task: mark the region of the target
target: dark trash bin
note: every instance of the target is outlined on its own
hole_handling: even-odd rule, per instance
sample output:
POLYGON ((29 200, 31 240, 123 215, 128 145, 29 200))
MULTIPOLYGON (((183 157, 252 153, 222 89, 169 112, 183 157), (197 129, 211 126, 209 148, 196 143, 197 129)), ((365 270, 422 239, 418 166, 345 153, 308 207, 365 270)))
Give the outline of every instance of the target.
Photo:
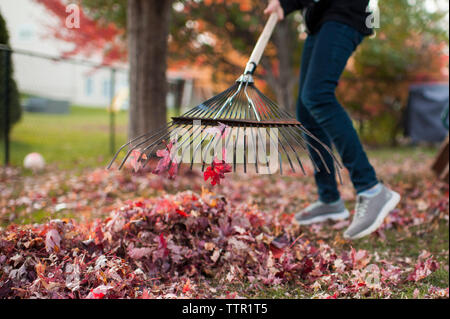
POLYGON ((433 142, 437 143, 441 142, 446 138, 448 131, 442 120, 442 115, 449 102, 449 87, 448 83, 418 84, 410 86, 408 102, 406 109, 404 120, 405 135, 411 138, 411 143, 429 142, 433 142))

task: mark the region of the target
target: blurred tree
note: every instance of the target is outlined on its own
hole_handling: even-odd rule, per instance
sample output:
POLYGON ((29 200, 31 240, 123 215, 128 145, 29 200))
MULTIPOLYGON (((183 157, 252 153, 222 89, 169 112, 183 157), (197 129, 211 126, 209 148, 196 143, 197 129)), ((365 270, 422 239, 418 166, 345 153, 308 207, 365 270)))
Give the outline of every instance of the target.
MULTIPOLYGON (((189 60, 194 63, 214 66, 213 81, 229 86, 243 71, 248 58, 268 18, 262 13, 267 3, 266 1, 247 0, 240 1, 234 0, 225 1, 221 0, 204 0, 202 1, 189 1, 179 2, 175 9, 172 37, 170 44, 173 59, 189 60)), ((300 15, 293 15, 278 24, 271 41, 260 64, 258 77, 266 81, 269 86, 264 88, 267 94, 272 89, 272 94, 279 104, 294 115, 295 88, 298 80, 297 73, 303 41, 299 37, 302 30, 298 23, 300 15)))
POLYGON ((167 81, 166 77, 169 22, 172 0, 128 0, 127 15, 127 29, 130 69, 130 114, 129 137, 131 138, 161 127, 165 124, 167 119, 166 110, 167 81))
POLYGON ((448 31, 445 27, 443 19, 448 12, 443 11, 429 12, 424 1, 402 0, 388 2, 380 0, 380 28, 376 30, 376 35, 365 40, 358 50, 346 71, 338 89, 338 95, 343 104, 350 109, 354 116, 359 121, 360 133, 367 141, 375 143, 387 143, 396 144, 401 128, 403 109, 407 101, 409 85, 413 82, 448 81, 448 31))
MULTIPOLYGON (((0 137, 3 137, 5 130, 6 125, 5 110, 6 107, 9 107, 10 121, 10 130, 12 127, 12 125, 16 123, 20 120, 22 113, 17 85, 13 77, 13 69, 12 60, 11 56, 8 62, 10 66, 10 70, 9 74, 5 74, 5 51, 0 51, 0 97, 0 137), (6 93, 4 83, 6 77, 10 78, 9 79, 9 105, 7 106, 4 99, 6 93)), ((9 36, 6 23, 0 11, 0 44, 3 44, 9 46, 9 36)))
POLYGON ((167 90, 166 69, 169 23, 172 0, 113 0, 79 0, 78 2, 86 10, 80 10, 80 30, 65 27, 67 17, 66 6, 68 2, 61 0, 36 0, 56 15, 59 19, 59 25, 51 27, 55 37, 75 44, 74 49, 64 55, 71 55, 81 53, 88 55, 101 51, 104 56, 103 63, 108 64, 118 61, 125 61, 127 56, 130 64, 129 80, 130 84, 130 108, 129 137, 132 138, 163 126, 166 121, 166 94, 167 90), (125 25, 127 31, 125 36, 125 25))
POLYGON ((80 12, 80 29, 74 28, 68 28, 66 25, 69 14, 66 10, 68 2, 64 0, 34 0, 38 3, 42 4, 48 10, 57 17, 56 24, 52 22, 48 27, 50 34, 57 39, 74 44, 72 49, 61 54, 66 57, 81 54, 88 57, 96 53, 101 53, 103 63, 107 65, 119 62, 125 62, 127 58, 127 49, 125 39, 125 28, 120 22, 124 18, 119 18, 121 13, 127 13, 124 7, 126 0, 122 1, 100 0, 96 1, 86 0, 86 3, 96 3, 98 6, 98 10, 93 10, 86 6, 80 12))

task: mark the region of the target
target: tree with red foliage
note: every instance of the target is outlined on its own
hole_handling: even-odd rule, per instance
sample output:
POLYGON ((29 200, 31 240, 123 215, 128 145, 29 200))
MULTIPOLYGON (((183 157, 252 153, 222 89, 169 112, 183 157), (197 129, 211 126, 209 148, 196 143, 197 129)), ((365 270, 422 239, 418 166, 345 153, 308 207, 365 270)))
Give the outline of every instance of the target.
POLYGON ((101 52, 103 59, 103 64, 108 65, 113 64, 121 61, 125 62, 127 58, 127 49, 124 42, 125 36, 125 31, 117 26, 113 23, 96 19, 89 16, 80 7, 79 16, 79 22, 80 28, 68 28, 66 24, 67 18, 69 14, 67 11, 67 3, 62 0, 34 0, 42 5, 49 11, 58 18, 56 25, 50 25, 49 29, 53 37, 60 40, 71 43, 74 45, 72 50, 61 53, 66 57, 81 54, 88 57, 101 52))
POLYGON ((117 1, 101 0, 97 1, 83 0, 77 0, 80 7, 80 28, 66 28, 66 21, 68 14, 66 10, 68 2, 62 0, 35 0, 43 5, 58 18, 58 24, 52 27, 52 32, 54 37, 74 44, 74 50, 64 53, 64 55, 84 54, 88 56, 99 52, 103 54, 103 63, 108 64, 119 61, 125 62, 128 56, 130 67, 130 88, 129 137, 132 138, 158 128, 166 123, 166 104, 167 82, 166 76, 169 23, 172 0, 123 0, 117 1))

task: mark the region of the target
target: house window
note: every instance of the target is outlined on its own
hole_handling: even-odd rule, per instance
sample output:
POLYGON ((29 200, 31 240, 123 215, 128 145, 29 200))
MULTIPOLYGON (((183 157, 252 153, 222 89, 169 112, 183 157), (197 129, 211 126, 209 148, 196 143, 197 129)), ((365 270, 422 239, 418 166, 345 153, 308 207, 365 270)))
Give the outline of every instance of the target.
POLYGON ((109 79, 105 79, 103 82, 103 96, 106 98, 110 97, 110 81, 109 79))
POLYGON ((94 85, 92 77, 87 77, 85 80, 85 92, 86 96, 92 96, 94 91, 94 85))

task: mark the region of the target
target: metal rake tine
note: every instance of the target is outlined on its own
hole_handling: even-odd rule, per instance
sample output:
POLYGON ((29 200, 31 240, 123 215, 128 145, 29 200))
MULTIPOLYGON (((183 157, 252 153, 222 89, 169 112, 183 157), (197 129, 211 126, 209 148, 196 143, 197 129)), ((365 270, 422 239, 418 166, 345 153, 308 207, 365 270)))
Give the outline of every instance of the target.
MULTIPOLYGON (((202 160, 202 171, 204 171, 204 168, 206 164, 206 157, 208 153, 209 149, 211 146, 214 140, 216 139, 217 135, 218 134, 214 134, 212 138, 207 145, 206 151, 203 153, 202 160)), ((219 138, 215 146, 217 146, 217 145, 220 140, 219 138)), ((214 160, 214 153, 213 155, 213 162, 214 160)), ((212 135, 213 134, 207 133, 210 135, 212 135)))
POLYGON ((242 82, 240 82, 239 86, 236 92, 229 98, 228 98, 216 114, 215 113, 214 119, 219 119, 220 115, 222 114, 223 110, 226 106, 231 104, 236 95, 240 92, 242 86, 242 82))
POLYGON ((279 135, 278 136, 278 141, 279 143, 282 147, 284 151, 287 156, 288 161, 294 173, 296 172, 293 164, 291 160, 288 152, 284 146, 284 145, 281 141, 279 135))
POLYGON ((167 130, 167 128, 163 128, 165 129, 161 129, 158 133, 153 135, 152 137, 148 138, 142 142, 139 143, 132 147, 127 153, 119 166, 119 170, 121 169, 133 151, 139 148, 139 146, 144 144, 150 141, 156 136, 159 134, 160 134, 167 130))
MULTIPOLYGON (((282 163, 282 159, 281 152, 278 152, 279 160, 280 174, 283 174, 282 163)), ((275 142, 274 140, 270 134, 270 131, 269 134, 268 134, 271 141, 274 142, 275 142)), ((278 144, 276 143, 275 143, 276 145, 278 144)))
POLYGON ((236 85, 232 86, 228 90, 223 92, 225 94, 217 96, 209 100, 211 103, 207 110, 203 110, 198 116, 204 116, 204 117, 208 116, 212 116, 217 109, 232 95, 236 85))
MULTIPOLYGON (((292 127, 290 126, 289 125, 286 129, 286 130, 289 135, 294 141, 296 143, 306 152, 313 163, 314 166, 317 170, 318 168, 316 164, 312 159, 306 147, 307 146, 303 144, 304 140, 303 137, 300 136, 300 138, 296 137, 295 136, 291 131, 292 127)), ((297 157, 298 161, 303 173, 306 175, 306 173, 303 166, 301 161, 299 157, 297 157)))
POLYGON ((281 133, 284 139, 289 146, 292 151, 297 159, 298 162, 300 167, 304 174, 305 174, 305 172, 303 166, 299 157, 297 153, 293 147, 291 143, 289 143, 289 141, 285 135, 283 131, 284 131, 284 127, 279 128, 279 130, 281 133))
MULTIPOLYGON (((165 134, 160 137, 154 142, 149 145, 143 149, 138 159, 139 162, 142 158, 143 154, 144 154, 153 146, 159 145, 160 144, 168 137, 170 137, 171 132, 172 131, 167 128, 163 130, 162 130, 157 134, 160 134, 166 132, 165 134)), ((143 141, 136 145, 129 151, 119 167, 119 169, 122 168, 132 151, 149 142, 153 139, 153 137, 143 141)), ((149 155, 146 161, 143 166, 145 166, 148 162, 150 160, 150 156, 152 149, 149 153, 149 155)))
MULTIPOLYGON (((200 125, 197 129, 197 131, 199 127, 200 129, 200 130, 194 138, 192 138, 192 135, 196 132, 192 132, 190 139, 189 148, 190 148, 194 141, 202 132, 201 126, 200 125)), ((184 156, 184 154, 188 148, 185 148, 182 153, 181 158, 185 157, 184 156)), ((180 160, 179 166, 181 165, 181 161, 180 160)))
MULTIPOLYGON (((259 106, 260 107, 264 104, 261 99, 258 95, 259 94, 255 93, 256 91, 253 93, 257 95, 257 103, 259 106)), ((265 148, 265 145, 263 145, 264 149, 263 150, 266 155, 266 160, 268 161, 266 161, 269 172, 270 172, 270 168, 269 161, 267 159, 267 152, 265 148)), ((259 128, 258 130, 258 134, 260 134, 259 128)), ((269 131, 269 135, 270 137, 270 133, 269 131)), ((252 87, 254 88, 253 85, 252 87)))
MULTIPOLYGON (((306 135, 310 136, 311 138, 317 142, 332 156, 333 160, 337 162, 340 167, 340 163, 334 155, 332 151, 323 143, 319 140, 313 135, 305 128, 302 126, 298 128, 302 131, 305 131, 306 135)), ((255 90, 260 93, 259 95, 266 100, 273 110, 279 114, 281 113, 288 117, 291 117, 291 115, 285 111, 278 108, 276 106, 269 98, 264 95, 255 87, 255 90)), ((321 153, 314 147, 309 143, 308 144, 309 146, 313 148, 316 153, 318 154, 328 173, 330 173, 330 170, 325 162, 321 153)), ((316 164, 315 166, 318 168, 316 164)), ((314 161, 313 162, 315 165, 314 161)))
POLYGON ((234 142, 233 159, 233 171, 236 172, 237 160, 237 145, 239 133, 240 127, 237 127, 237 129, 236 138, 234 142))
MULTIPOLYGON (((244 158, 244 173, 247 173, 247 132, 247 128, 245 124, 244 127, 244 154, 243 152, 244 158)), ((244 117, 247 118, 247 108, 244 106, 245 107, 244 112, 244 117)))
MULTIPOLYGON (((173 132, 171 131, 169 132, 168 132, 157 140, 152 143, 144 148, 142 153, 148 153, 147 159, 144 163, 143 166, 145 167, 148 163, 150 161, 150 157, 152 153, 158 145, 164 143, 167 148, 167 146, 165 142, 166 140, 170 140, 170 135, 173 132)), ((182 128, 184 128, 188 125, 186 125, 182 128)), ((170 143, 172 141, 168 142, 170 143)))
POLYGON ((255 169, 257 174, 259 173, 258 166, 258 161, 257 154, 258 150, 257 145, 257 138, 256 140, 253 132, 253 127, 250 128, 250 129, 252 137, 253 142, 254 144, 255 160, 255 169))
MULTIPOLYGON (((107 169, 109 169, 117 158, 121 151, 126 147, 138 140, 146 136, 155 132, 150 138, 158 134, 157 133, 162 129, 160 129, 144 134, 133 139, 128 142, 120 147, 119 149, 115 154, 107 167, 107 169)), ((168 127, 165 129, 168 129, 174 125, 173 120, 166 125, 168 127)))
POLYGON ((332 157, 341 170, 343 167, 339 160, 337 158, 334 154, 332 150, 311 133, 302 125, 301 128, 304 132, 314 140, 324 147, 327 151, 332 157))
MULTIPOLYGON (((209 133, 205 135, 201 138, 201 140, 198 144, 195 149, 192 157, 191 162, 190 168, 192 169, 194 160, 198 150, 206 139, 207 136, 209 136, 209 133)), ((206 124, 205 126, 202 130, 202 133, 208 127, 206 124)), ((201 158, 202 160, 204 159, 202 158, 201 158)))
POLYGON ((243 156, 244 154, 244 173, 247 173, 247 141, 246 126, 244 126, 244 148, 243 152, 244 150, 243 156))
MULTIPOLYGON (((330 174, 331 172, 323 157, 323 156, 319 150, 310 143, 306 141, 307 145, 316 152, 320 159, 322 163, 325 167, 326 171, 330 174)), ((310 155, 310 158, 312 161, 315 167, 318 171, 318 172, 322 171, 320 169, 314 161, 310 155)), ((323 145, 324 144, 319 141, 319 145, 323 145)), ((302 138, 304 138, 300 135, 297 137, 302 138)), ((309 136, 308 133, 307 135, 309 136)), ((317 141, 319 140, 314 140, 317 141)))
POLYGON ((270 169, 269 160, 267 158, 267 152, 265 143, 265 139, 262 139, 260 129, 262 129, 258 127, 257 130, 259 139, 264 142, 262 142, 263 151, 265 155, 265 158, 269 174, 270 174, 270 169))
MULTIPOLYGON (((331 172, 330 169, 326 163, 322 154, 316 147, 311 144, 312 143, 307 142, 309 147, 310 147, 316 152, 324 166, 328 174, 332 173, 331 172)), ((317 142, 331 155, 330 151, 328 151, 328 148, 321 142, 317 139, 313 138, 313 140, 317 142)), ((309 135, 306 131, 305 134, 310 137, 313 136, 310 132, 309 135)), ((333 156, 332 157, 333 159, 333 156)))
POLYGON ((290 126, 289 127, 289 131, 294 140, 299 144, 308 156, 312 163, 315 170, 316 170, 319 172, 321 171, 317 164, 316 164, 307 148, 306 144, 310 145, 304 140, 303 136, 300 135, 297 137, 294 136, 298 133, 292 128, 294 127, 290 126), (291 131, 292 129, 292 133, 291 131))

